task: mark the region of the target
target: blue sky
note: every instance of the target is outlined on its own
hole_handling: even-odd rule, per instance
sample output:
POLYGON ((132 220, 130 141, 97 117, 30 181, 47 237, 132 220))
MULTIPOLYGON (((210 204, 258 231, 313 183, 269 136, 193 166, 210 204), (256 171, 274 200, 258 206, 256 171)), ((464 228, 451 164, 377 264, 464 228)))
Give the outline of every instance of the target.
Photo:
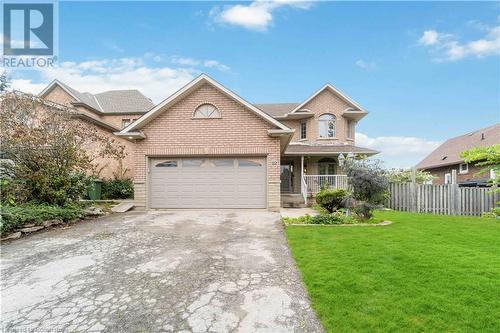
POLYGON ((80 90, 96 92, 108 89, 137 88, 157 102, 171 93, 201 72, 207 73, 251 102, 301 102, 328 81, 364 106, 370 113, 358 126, 358 144, 384 150, 381 156, 389 167, 414 165, 441 141, 499 121, 500 99, 500 6, 494 2, 326 2, 301 3, 285 1, 279 3, 245 2, 61 2, 59 6, 59 46, 60 66, 51 70, 11 72, 15 87, 35 92, 56 77, 80 90))

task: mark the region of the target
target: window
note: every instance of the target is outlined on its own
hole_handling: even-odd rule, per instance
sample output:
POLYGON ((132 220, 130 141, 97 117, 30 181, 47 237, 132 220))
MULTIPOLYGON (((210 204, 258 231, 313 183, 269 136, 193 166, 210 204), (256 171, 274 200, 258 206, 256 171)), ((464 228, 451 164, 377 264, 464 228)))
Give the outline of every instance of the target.
POLYGON ((300 125, 300 139, 306 139, 307 131, 307 129, 306 122, 302 122, 300 125))
POLYGON ((241 167, 259 167, 263 165, 261 163, 250 160, 243 159, 239 159, 238 162, 238 166, 241 167))
POLYGON ((221 118, 220 113, 216 107, 214 105, 210 104, 202 104, 195 110, 194 114, 194 118, 221 118))
POLYGON ((459 172, 460 174, 464 174, 468 173, 468 164, 464 163, 459 165, 459 172))
POLYGON ((447 184, 451 184, 452 180, 451 173, 447 173, 445 174, 444 183, 447 184))
POLYGON ((155 165, 155 167, 177 167, 177 161, 163 161, 165 162, 161 162, 155 165))
POLYGON ((322 138, 334 138, 336 134, 335 132, 336 130, 336 119, 334 115, 330 114, 324 114, 319 117, 319 137, 322 138))
MULTIPOLYGON (((318 167, 320 176, 321 175, 335 175, 336 173, 336 162, 334 159, 328 158, 323 158, 318 161, 318 167)), ((334 184, 329 184, 332 185, 334 184)))
POLYGON ((348 121, 347 126, 347 138, 352 139, 354 139, 355 135, 355 125, 356 125, 355 121, 348 121))
POLYGON ((182 166, 185 167, 200 167, 202 165, 203 161, 204 160, 198 159, 185 159, 187 160, 183 160, 182 166))
POLYGON ((216 166, 214 167, 233 167, 234 165, 234 160, 230 159, 216 159, 212 161, 214 162, 212 163, 216 166))
POLYGON ((124 128, 128 126, 132 123, 131 120, 132 119, 122 119, 122 128, 124 128))

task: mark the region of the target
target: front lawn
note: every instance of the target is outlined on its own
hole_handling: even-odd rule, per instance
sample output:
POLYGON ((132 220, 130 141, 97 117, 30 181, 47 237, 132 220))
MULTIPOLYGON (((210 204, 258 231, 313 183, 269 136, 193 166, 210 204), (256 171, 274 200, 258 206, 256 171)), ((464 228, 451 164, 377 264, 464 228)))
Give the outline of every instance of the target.
POLYGON ((347 227, 341 228, 292 226, 287 228, 287 234, 293 255, 298 265, 315 309, 327 331, 332 332, 400 332, 500 332, 500 223, 493 220, 470 217, 456 217, 386 211, 376 213, 376 217, 393 221, 393 225, 381 227, 347 227))

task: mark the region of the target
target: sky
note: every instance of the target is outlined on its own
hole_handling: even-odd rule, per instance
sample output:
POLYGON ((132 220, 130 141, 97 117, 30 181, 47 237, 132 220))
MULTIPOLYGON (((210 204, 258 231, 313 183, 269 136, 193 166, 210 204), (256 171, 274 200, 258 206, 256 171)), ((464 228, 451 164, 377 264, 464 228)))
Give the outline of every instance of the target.
POLYGON ((301 2, 283 0, 270 2, 59 2, 59 61, 56 67, 48 69, 10 71, 13 87, 25 91, 37 93, 55 77, 80 91, 99 92, 112 89, 138 89, 155 102, 159 102, 201 73, 205 72, 252 103, 280 102, 301 102, 326 83, 331 83, 363 106, 370 114, 358 123, 356 145, 383 151, 377 157, 383 160, 387 167, 412 167, 446 139, 488 126, 500 121, 500 5, 496 2, 301 2))

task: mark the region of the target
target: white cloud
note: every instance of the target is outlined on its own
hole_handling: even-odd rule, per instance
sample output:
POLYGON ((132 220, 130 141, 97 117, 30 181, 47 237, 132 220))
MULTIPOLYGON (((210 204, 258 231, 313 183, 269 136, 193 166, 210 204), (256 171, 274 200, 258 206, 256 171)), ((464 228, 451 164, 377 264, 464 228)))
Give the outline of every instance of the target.
POLYGON ((266 31, 268 27, 273 21, 273 12, 278 8, 286 6, 301 9, 308 9, 312 6, 310 1, 285 0, 263 1, 258 0, 246 5, 239 5, 226 6, 222 10, 218 7, 216 7, 211 10, 209 15, 213 17, 216 22, 229 24, 239 26, 250 30, 259 31, 266 31))
POLYGON ((369 62, 362 59, 359 59, 355 62, 356 66, 357 66, 365 70, 374 70, 378 67, 377 66, 375 62, 369 62))
POLYGON ((215 69, 221 71, 230 71, 229 67, 215 60, 199 60, 187 57, 166 57, 151 53, 147 53, 140 57, 130 57, 107 59, 99 59, 79 62, 65 61, 51 68, 38 68, 39 79, 30 79, 24 76, 32 71, 13 73, 11 88, 37 94, 51 81, 57 79, 82 92, 100 93, 107 90, 130 89, 137 89, 157 103, 171 94, 193 79, 207 68, 215 69))
POLYGON ((12 88, 27 92, 38 93, 53 79, 57 79, 82 92, 96 93, 108 90, 125 89, 138 89, 155 102, 159 102, 193 79, 200 72, 196 69, 179 67, 175 68, 166 66, 150 65, 142 58, 129 58, 107 59, 79 62, 64 62, 55 67, 38 69, 40 76, 40 80, 29 79, 18 77, 12 79, 12 88))
POLYGON ((431 152, 439 146, 441 142, 428 140, 423 138, 398 136, 390 136, 370 137, 362 133, 356 133, 356 145, 377 150, 382 152, 373 158, 381 159, 387 168, 402 168, 411 167, 415 165, 431 152))
POLYGON ((425 30, 421 38, 419 39, 419 43, 425 45, 433 45, 437 43, 439 34, 434 30, 427 30, 426 32, 425 30))
POLYGON ((221 63, 215 60, 207 60, 203 62, 204 67, 211 68, 215 68, 221 71, 229 71, 230 69, 228 66, 221 63))
POLYGON ((174 56, 170 58, 172 63, 181 65, 186 66, 201 66, 207 68, 214 68, 220 71, 221 71, 225 72, 230 70, 230 67, 224 64, 223 64, 216 60, 200 60, 188 57, 174 56))
POLYGON ((500 25, 492 28, 487 28, 486 26, 474 21, 475 27, 480 26, 482 31, 486 31, 486 35, 478 39, 465 42, 460 42, 455 35, 442 33, 432 30, 425 31, 419 40, 419 44, 429 48, 433 54, 437 54, 436 61, 452 61, 472 57, 482 58, 488 56, 500 54, 500 25))

